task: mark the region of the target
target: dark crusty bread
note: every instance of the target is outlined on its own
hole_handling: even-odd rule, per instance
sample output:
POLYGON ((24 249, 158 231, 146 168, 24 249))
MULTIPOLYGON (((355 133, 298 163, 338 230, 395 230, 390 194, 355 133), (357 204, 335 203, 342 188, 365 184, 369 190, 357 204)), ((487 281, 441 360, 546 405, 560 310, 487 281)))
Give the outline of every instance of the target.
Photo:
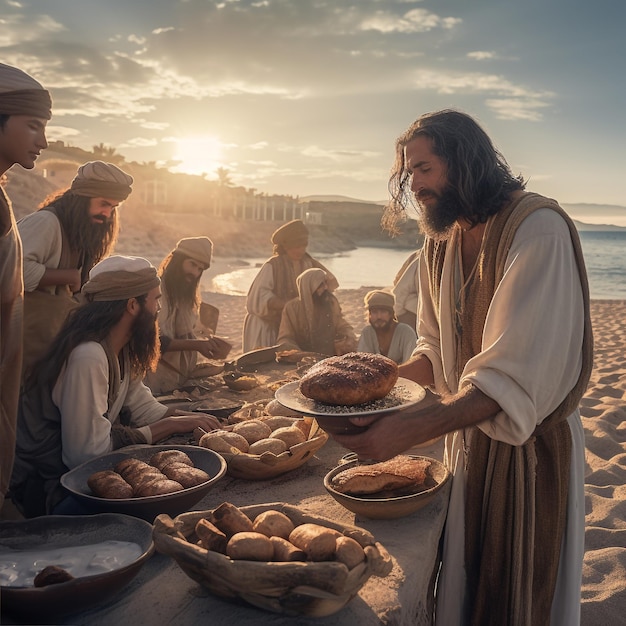
POLYGON ((392 389, 398 380, 398 366, 394 361, 382 355, 362 352, 352 352, 341 356, 330 357, 313 365, 300 380, 299 389, 304 396, 327 404, 352 406, 384 398, 392 389))
POLYGON ((411 486, 420 487, 425 483, 431 463, 424 459, 417 459, 404 455, 399 455, 387 461, 373 464, 359 465, 349 468, 335 475, 331 482, 333 488, 339 492, 353 495, 377 493, 381 491, 388 491, 411 486))

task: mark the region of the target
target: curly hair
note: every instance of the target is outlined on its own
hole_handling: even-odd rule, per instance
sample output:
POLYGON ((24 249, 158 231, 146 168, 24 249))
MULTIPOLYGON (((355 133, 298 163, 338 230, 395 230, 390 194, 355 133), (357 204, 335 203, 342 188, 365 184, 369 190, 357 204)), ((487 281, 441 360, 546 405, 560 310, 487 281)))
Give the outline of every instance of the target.
POLYGON ((509 199, 512 191, 525 189, 525 180, 520 176, 515 177, 502 154, 496 149, 488 135, 473 118, 462 112, 450 109, 421 115, 395 142, 395 161, 391 171, 388 187, 391 199, 385 209, 382 220, 383 227, 392 232, 397 232, 397 224, 407 218, 407 209, 415 206, 415 199, 410 187, 411 174, 405 165, 405 146, 420 135, 432 139, 432 152, 446 163, 448 183, 457 193, 460 202, 459 215, 464 218, 473 226, 487 221, 488 217, 498 212, 509 199))

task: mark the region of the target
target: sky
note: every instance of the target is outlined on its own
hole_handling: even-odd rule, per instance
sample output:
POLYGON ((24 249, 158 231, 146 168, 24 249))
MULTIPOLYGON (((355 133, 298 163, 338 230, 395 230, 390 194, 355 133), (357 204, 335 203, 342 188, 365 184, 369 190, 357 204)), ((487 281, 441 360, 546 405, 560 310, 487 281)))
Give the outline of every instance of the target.
POLYGON ((217 167, 227 168, 232 184, 271 194, 308 195, 341 195, 372 201, 385 200, 396 138, 422 113, 447 108, 463 110, 479 120, 515 173, 528 179, 528 189, 570 203, 626 205, 626 124, 626 82, 624 78, 626 3, 621 0, 517 0, 219 0, 0 0, 0 61, 23 68, 52 92, 53 117, 48 126, 48 138, 89 150, 100 143, 114 148, 129 161, 152 162, 172 170, 216 178, 217 167))

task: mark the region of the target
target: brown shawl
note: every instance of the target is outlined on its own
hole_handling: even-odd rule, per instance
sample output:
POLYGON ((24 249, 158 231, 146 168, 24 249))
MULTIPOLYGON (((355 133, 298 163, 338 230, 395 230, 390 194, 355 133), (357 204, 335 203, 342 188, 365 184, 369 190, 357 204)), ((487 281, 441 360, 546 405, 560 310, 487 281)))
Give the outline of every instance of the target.
MULTIPOLYGON (((559 213, 568 224, 579 272, 585 310, 585 322, 582 348, 583 362, 578 381, 565 397, 559 407, 538 426, 529 440, 523 446, 513 446, 491 439, 475 426, 471 432, 467 474, 465 552, 467 583, 467 623, 483 626, 487 624, 536 626, 549 623, 551 606, 557 577, 562 535, 565 528, 571 454, 571 434, 566 419, 576 408, 588 384, 593 362, 593 342, 589 305, 589 290, 580 241, 573 222, 555 201, 530 193, 521 193, 504 209, 489 220, 473 279, 464 293, 458 327, 457 346, 459 376, 470 357, 481 351, 483 328, 491 300, 503 275, 507 256, 518 227, 534 210, 549 208, 559 213)), ((430 286, 435 302, 439 303, 439 288, 446 246, 428 241, 426 252, 430 269, 430 286)))

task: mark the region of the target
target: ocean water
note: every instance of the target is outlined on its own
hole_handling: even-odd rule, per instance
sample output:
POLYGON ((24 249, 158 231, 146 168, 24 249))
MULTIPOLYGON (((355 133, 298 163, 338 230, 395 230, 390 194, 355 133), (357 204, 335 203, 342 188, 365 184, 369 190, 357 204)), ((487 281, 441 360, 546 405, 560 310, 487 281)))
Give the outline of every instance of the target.
MULTIPOLYGON (((591 299, 626 300, 626 231, 584 231, 580 234, 590 286, 591 299)), ((411 251, 382 248, 363 247, 337 255, 316 257, 339 279, 340 288, 353 289, 364 287, 390 287, 396 274, 411 251)), ((245 295, 260 266, 266 259, 244 259, 248 264, 232 272, 211 278, 211 284, 206 287, 215 292, 236 295, 245 295)))

